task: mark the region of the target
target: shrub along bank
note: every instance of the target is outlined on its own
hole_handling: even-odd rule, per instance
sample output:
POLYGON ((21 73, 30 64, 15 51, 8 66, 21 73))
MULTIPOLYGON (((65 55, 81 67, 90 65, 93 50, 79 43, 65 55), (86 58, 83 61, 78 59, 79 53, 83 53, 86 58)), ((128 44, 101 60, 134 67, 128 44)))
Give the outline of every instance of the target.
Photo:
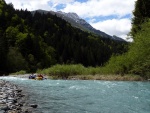
POLYGON ((106 68, 102 67, 104 68, 98 67, 84 67, 84 66, 80 64, 74 65, 62 65, 58 64, 56 65, 46 69, 36 71, 38 72, 36 73, 41 73, 45 74, 49 76, 49 78, 54 79, 73 79, 78 80, 76 79, 85 80, 123 80, 121 81, 125 80, 128 81, 132 80, 136 81, 143 80, 145 79, 137 75, 126 75, 116 74, 116 75, 108 73, 106 68))

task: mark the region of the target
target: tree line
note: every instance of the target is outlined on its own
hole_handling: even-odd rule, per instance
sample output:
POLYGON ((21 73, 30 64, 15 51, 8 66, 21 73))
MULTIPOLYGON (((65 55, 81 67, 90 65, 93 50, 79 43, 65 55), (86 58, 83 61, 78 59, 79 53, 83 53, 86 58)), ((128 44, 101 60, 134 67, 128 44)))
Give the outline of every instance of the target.
POLYGON ((13 4, 8 4, 3 0, 1 0, 0 3, 0 74, 14 72, 22 70, 26 70, 28 72, 34 72, 38 69, 43 69, 51 66, 57 64, 82 64, 85 66, 102 66, 109 60, 112 55, 118 54, 122 54, 128 50, 128 43, 126 42, 117 41, 104 37, 98 36, 76 28, 72 27, 69 23, 62 19, 56 16, 49 13, 46 14, 38 12, 33 13, 27 10, 18 10, 14 9, 13 4))

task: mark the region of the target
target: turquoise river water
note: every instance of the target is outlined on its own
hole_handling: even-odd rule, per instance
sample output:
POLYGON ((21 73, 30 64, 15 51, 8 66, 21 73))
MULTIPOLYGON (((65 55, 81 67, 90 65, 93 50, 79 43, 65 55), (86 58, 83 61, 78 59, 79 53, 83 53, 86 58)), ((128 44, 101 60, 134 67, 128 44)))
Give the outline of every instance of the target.
POLYGON ((24 88, 26 93, 28 94, 28 98, 27 102, 32 103, 38 104, 38 108, 35 109, 35 113, 150 113, 150 82, 134 82, 112 81, 96 81, 90 80, 86 81, 80 80, 45 80, 41 81, 35 80, 30 80, 25 78, 5 77, 1 77, 0 79, 3 79, 14 83, 24 88))

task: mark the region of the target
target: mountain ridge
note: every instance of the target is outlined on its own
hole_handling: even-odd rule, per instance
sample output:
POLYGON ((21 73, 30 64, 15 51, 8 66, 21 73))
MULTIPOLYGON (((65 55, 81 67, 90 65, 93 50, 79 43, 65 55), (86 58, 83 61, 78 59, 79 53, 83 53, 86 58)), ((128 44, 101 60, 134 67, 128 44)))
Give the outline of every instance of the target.
POLYGON ((37 10, 37 12, 48 14, 46 13, 50 13, 59 17, 67 21, 68 22, 74 27, 81 29, 81 30, 90 32, 96 34, 94 35, 98 35, 105 38, 109 38, 117 41, 123 41, 127 42, 125 40, 121 38, 114 35, 115 36, 112 36, 102 31, 98 30, 94 28, 87 22, 83 19, 79 17, 76 13, 72 12, 67 13, 60 11, 54 12, 56 11, 48 11, 39 9, 31 12, 34 14, 37 10))

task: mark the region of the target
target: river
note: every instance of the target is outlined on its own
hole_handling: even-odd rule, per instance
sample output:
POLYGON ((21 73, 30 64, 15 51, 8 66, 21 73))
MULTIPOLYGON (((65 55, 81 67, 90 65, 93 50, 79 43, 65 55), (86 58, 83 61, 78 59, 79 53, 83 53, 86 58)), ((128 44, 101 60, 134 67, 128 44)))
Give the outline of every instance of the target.
POLYGON ((45 80, 41 81, 35 80, 30 80, 26 78, 6 77, 0 77, 0 79, 3 79, 14 83, 24 88, 26 93, 28 93, 28 98, 27 102, 32 103, 38 104, 38 108, 35 109, 35 113, 150 113, 150 82, 137 82, 131 81, 133 82, 113 81, 101 81, 85 80, 87 81, 81 80, 45 80))

